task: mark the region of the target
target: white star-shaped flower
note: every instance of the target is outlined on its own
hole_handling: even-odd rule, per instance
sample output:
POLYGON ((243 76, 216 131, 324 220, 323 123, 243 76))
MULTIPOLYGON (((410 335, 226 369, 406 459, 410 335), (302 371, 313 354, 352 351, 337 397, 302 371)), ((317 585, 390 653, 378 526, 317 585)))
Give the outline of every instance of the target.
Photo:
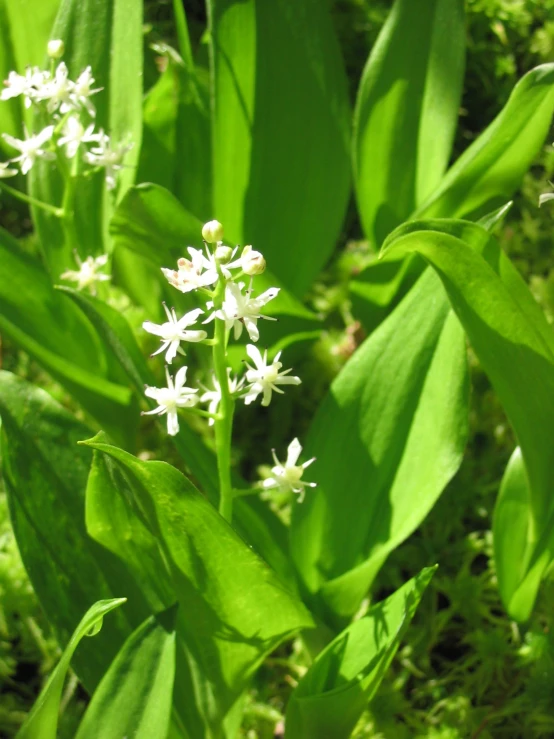
POLYGON ((164 303, 164 309, 167 315, 168 321, 160 325, 147 321, 143 323, 143 329, 161 338, 162 344, 160 348, 151 355, 154 356, 166 350, 165 360, 170 365, 180 348, 180 341, 198 342, 207 338, 207 333, 202 330, 187 330, 187 328, 195 323, 200 315, 204 312, 202 309, 195 309, 185 314, 181 319, 177 319, 176 313, 174 309, 169 309, 164 303))
POLYGON ((316 483, 310 482, 306 482, 301 479, 305 468, 306 468, 315 461, 315 457, 300 465, 296 465, 302 449, 299 441, 296 437, 288 446, 286 463, 282 464, 277 458, 274 449, 272 453, 275 465, 272 469, 272 476, 263 481, 262 486, 267 489, 276 488, 283 490, 289 490, 295 493, 299 494, 299 503, 303 500, 306 487, 315 487, 316 483))
POLYGON ((54 126, 50 125, 45 128, 35 136, 30 136, 25 128, 25 134, 26 138, 22 140, 17 139, 7 134, 1 134, 9 145, 21 152, 21 155, 10 160, 14 162, 20 162, 21 171, 24 175, 30 170, 37 158, 50 159, 55 159, 55 154, 44 148, 44 144, 51 139, 54 131, 54 126))
POLYGON ((280 372, 282 364, 279 360, 281 352, 276 355, 272 363, 267 364, 267 350, 265 350, 263 358, 256 345, 249 344, 246 348, 247 353, 255 364, 255 368, 247 363, 246 382, 250 384, 244 396, 245 404, 250 404, 257 398, 259 394, 263 392, 262 405, 269 406, 273 391, 283 394, 284 391, 279 389, 278 385, 300 385, 301 379, 295 376, 287 376, 291 369, 280 372))
POLYGON ((66 121, 63 132, 63 136, 58 140, 57 145, 66 147, 66 156, 71 159, 75 156, 80 145, 84 143, 98 142, 100 138, 100 133, 93 133, 94 129, 94 124, 90 125, 85 129, 77 116, 70 116, 66 121))
POLYGON ((113 190, 116 185, 116 175, 123 167, 123 161, 126 154, 132 147, 132 144, 120 144, 116 146, 112 146, 109 136, 101 130, 98 135, 97 146, 92 148, 84 154, 84 159, 87 163, 97 167, 105 168, 106 185, 109 190, 113 190))
POLYGON ((81 74, 73 85, 71 96, 72 103, 77 107, 84 107, 91 117, 95 117, 96 111, 94 106, 90 99, 90 96, 104 89, 100 88, 91 89, 95 81, 92 75, 91 68, 89 65, 81 74))
POLYGON ((170 284, 180 291, 184 293, 200 288, 212 285, 217 281, 218 277, 217 269, 211 263, 199 250, 189 247, 188 249, 191 259, 181 258, 177 261, 178 270, 173 270, 166 268, 161 268, 162 272, 170 284))
POLYGON ((158 405, 155 409, 147 412, 143 412, 143 415, 162 415, 167 414, 167 426, 168 434, 172 436, 176 435, 179 430, 178 413, 177 415, 178 408, 192 407, 198 403, 197 389, 189 388, 184 386, 186 379, 187 367, 183 366, 177 371, 174 382, 166 368, 167 388, 145 387, 145 396, 153 398, 158 405))
MULTIPOLYGON (((208 403, 208 412, 214 415, 216 414, 221 400, 221 387, 215 376, 212 379, 214 390, 207 390, 200 398, 200 403, 208 403)), ((231 375, 231 369, 227 368, 228 380, 229 393, 234 394, 240 391, 244 384, 244 378, 238 379, 238 377, 232 378, 231 375)), ((210 418, 208 422, 210 426, 214 424, 214 419, 210 418)))
POLYGON ((243 326, 245 326, 251 341, 256 341, 260 338, 256 320, 262 318, 268 320, 276 320, 278 319, 261 314, 261 308, 277 296, 280 288, 270 288, 259 296, 254 298, 250 297, 252 292, 252 287, 243 293, 244 283, 228 283, 225 289, 225 295, 221 310, 215 312, 216 317, 225 321, 227 329, 234 327, 234 337, 236 341, 242 333, 243 326))
POLYGON ((42 101, 47 100, 47 109, 48 113, 53 113, 59 109, 60 113, 64 114, 68 112, 72 109, 71 100, 71 94, 73 90, 74 84, 68 77, 68 70, 65 62, 60 62, 55 72, 54 77, 45 82, 37 91, 36 95, 36 99, 42 101))
POLYGON ((13 71, 9 73, 8 78, 4 83, 5 87, 0 93, 0 100, 4 101, 22 95, 25 97, 24 103, 26 108, 30 107, 33 101, 37 99, 37 95, 48 80, 50 76, 48 72, 43 72, 37 67, 27 68, 25 75, 20 75, 13 71))
POLYGON ((61 279, 77 282, 77 289, 80 290, 89 287, 93 287, 94 292, 95 283, 109 280, 110 276, 99 272, 100 269, 105 266, 108 260, 108 255, 102 255, 95 258, 89 255, 83 263, 77 254, 75 255, 79 268, 77 271, 67 271, 59 275, 61 279))

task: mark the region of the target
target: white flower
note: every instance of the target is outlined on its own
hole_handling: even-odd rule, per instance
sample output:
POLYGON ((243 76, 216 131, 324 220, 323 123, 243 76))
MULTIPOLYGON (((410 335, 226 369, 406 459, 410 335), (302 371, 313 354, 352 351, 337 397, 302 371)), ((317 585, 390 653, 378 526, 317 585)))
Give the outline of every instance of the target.
POLYGON ((98 142, 100 137, 99 133, 94 134, 94 124, 90 125, 85 129, 77 116, 70 116, 67 120, 63 132, 63 136, 58 140, 57 145, 66 147, 66 156, 71 159, 75 156, 79 147, 83 143, 98 142))
POLYGON ((184 293, 189 292, 198 288, 212 285, 218 280, 218 273, 214 261, 207 257, 199 250, 188 246, 188 251, 192 259, 180 258, 177 263, 178 270, 173 270, 165 268, 161 268, 164 275, 170 284, 179 290, 184 293))
POLYGON ((257 326, 257 320, 261 318, 268 320, 278 320, 261 313, 262 307, 277 296, 280 288, 270 288, 256 298, 251 298, 252 289, 251 287, 243 293, 244 283, 228 283, 225 289, 225 295, 221 310, 214 312, 216 317, 225 321, 227 329, 234 327, 234 336, 235 340, 239 338, 244 324, 251 340, 256 342, 259 338, 259 332, 257 326))
POLYGON ((102 255, 95 258, 89 255, 83 263, 77 255, 75 255, 79 267, 79 271, 67 271, 59 275, 61 279, 77 282, 77 290, 92 286, 94 291, 94 283, 100 281, 106 281, 110 279, 109 275, 99 273, 98 270, 105 266, 108 259, 108 255, 102 255))
MULTIPOLYGON (((213 376, 213 382, 214 390, 207 390, 200 398, 200 403, 208 403, 208 412, 215 415, 217 412, 219 404, 221 400, 221 387, 215 376, 213 376)), ((244 384, 244 378, 238 379, 238 377, 232 378, 231 375, 231 368, 227 368, 229 393, 234 394, 240 391, 244 384)), ((214 424, 214 419, 210 418, 208 422, 210 426, 214 424)))
POLYGON ((24 76, 20 75, 13 71, 9 72, 8 79, 4 82, 5 87, 0 94, 0 100, 4 101, 22 94, 25 98, 24 103, 26 108, 30 107, 33 101, 37 99, 37 94, 50 77, 49 73, 41 71, 38 67, 27 68, 24 76))
POLYGON ((71 94, 73 90, 74 83, 69 79, 67 65, 62 61, 56 69, 54 77, 50 79, 37 90, 36 97, 37 100, 47 100, 47 111, 50 113, 59 110, 63 115, 72 109, 71 102, 71 94))
POLYGON ((177 412, 178 408, 193 407, 198 401, 197 390, 183 386, 186 380, 187 367, 183 366, 177 371, 174 383, 166 366, 167 388, 146 387, 145 394, 148 397, 153 398, 158 405, 155 409, 142 413, 145 415, 150 415, 154 414, 159 415, 167 414, 167 424, 168 434, 172 436, 176 435, 179 430, 179 425, 177 412))
POLYGON ((160 325, 147 321, 143 323, 143 329, 150 333, 159 336, 162 341, 162 345, 152 356, 156 355, 166 350, 165 361, 170 365, 180 347, 180 342, 185 341, 196 342, 201 341, 207 337, 207 333, 202 330, 186 330, 188 326, 193 325, 204 311, 201 309, 195 309, 185 314, 182 318, 178 320, 174 309, 168 309, 164 303, 164 307, 168 321, 160 325))
POLYGON ((74 84, 71 94, 71 100, 74 105, 78 107, 84 107, 91 117, 95 117, 96 112, 94 106, 90 100, 90 96, 102 90, 103 88, 91 89, 95 80, 92 76, 90 65, 80 75, 74 84))
POLYGON ((265 271, 266 265, 266 261, 262 254, 258 251, 253 250, 251 245, 246 245, 241 253, 240 262, 241 266, 244 273, 251 276, 259 275, 265 271))
POLYGON ((310 482, 306 482, 301 479, 305 468, 306 468, 315 461, 315 457, 300 465, 296 465, 302 449, 297 437, 288 445, 287 455, 287 459, 284 465, 277 458, 274 449, 272 453, 275 465, 272 469, 272 476, 262 482, 262 484, 265 489, 277 488, 284 490, 291 490, 292 492, 300 494, 299 503, 303 500, 306 487, 315 487, 316 483, 310 482))
POLYGON ((0 179, 14 176, 18 173, 17 169, 10 168, 10 162, 6 162, 4 163, 0 162, 0 179))
POLYGON ((272 363, 268 365, 267 360, 267 349, 264 353, 263 359, 259 350, 255 345, 249 344, 246 348, 247 353, 254 363, 255 369, 247 363, 246 382, 251 384, 246 389, 246 393, 244 399, 247 405, 253 402, 261 392, 263 393, 262 406, 268 406, 271 400, 272 395, 272 391, 283 393, 277 386, 286 384, 299 385, 301 382, 300 378, 293 376, 287 376, 291 369, 280 372, 282 364, 279 360, 281 352, 278 353, 272 363))
POLYGON ((21 163, 21 171, 24 175, 30 170, 37 158, 54 159, 56 155, 52 152, 44 149, 44 144, 51 139, 54 130, 54 126, 50 125, 34 136, 30 136, 25 128, 25 140, 19 140, 7 134, 2 134, 3 137, 10 146, 19 150, 22 154, 10 161, 21 163))
POLYGON ((65 51, 65 45, 62 39, 54 39, 47 42, 47 52, 48 56, 52 59, 57 59, 62 57, 65 51))
POLYGON ((132 148, 132 144, 120 144, 115 147, 112 146, 109 136, 102 131, 98 135, 98 146, 94 147, 88 152, 84 154, 84 158, 87 163, 97 167, 103 167, 106 171, 106 182, 108 189, 113 190, 116 185, 116 175, 123 167, 123 160, 126 153, 132 148))

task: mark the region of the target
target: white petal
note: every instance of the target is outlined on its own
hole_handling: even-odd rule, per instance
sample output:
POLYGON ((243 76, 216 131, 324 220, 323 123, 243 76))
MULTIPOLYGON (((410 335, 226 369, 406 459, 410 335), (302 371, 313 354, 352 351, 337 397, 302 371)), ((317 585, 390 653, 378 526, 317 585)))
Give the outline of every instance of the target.
POLYGON ((185 331, 184 330, 185 340, 189 342, 197 342, 206 339, 208 335, 206 331, 201 330, 197 330, 187 331, 189 330, 185 331))
POLYGON ((250 337, 251 341, 258 341, 259 337, 259 332, 255 320, 246 316, 244 319, 244 324, 250 337))
POLYGON ((165 356, 165 359, 168 364, 171 364, 177 353, 179 346, 180 341, 173 341, 169 343, 169 347, 165 356))
POLYGON ((280 376, 275 379, 275 384, 288 384, 297 385, 301 384, 301 378, 294 376, 280 376))
POLYGON ((291 467, 295 466, 302 450, 302 448, 297 437, 288 445, 286 467, 291 467))
POLYGON ((167 427, 169 436, 174 436, 178 433, 179 429, 178 415, 177 415, 176 411, 170 411, 167 415, 167 427))
POLYGON ((259 296, 254 299, 254 301, 257 305, 262 306, 266 304, 277 296, 281 288, 270 288, 259 296))
POLYGON ((142 323, 142 328, 146 331, 150 333, 158 336, 163 337, 166 333, 163 325, 158 325, 148 321, 142 323))
POLYGON ((248 355, 252 360, 255 364, 258 370, 266 369, 266 362, 262 358, 261 354, 259 350, 256 346, 252 344, 248 344, 246 347, 246 351, 248 355))
POLYGON ((157 401, 158 396, 160 391, 160 389, 155 387, 147 387, 145 390, 145 395, 148 397, 152 398, 157 401))
POLYGON ((177 392, 183 387, 186 380, 187 369, 188 370, 187 366, 182 366, 178 371, 175 377, 175 388, 177 392))

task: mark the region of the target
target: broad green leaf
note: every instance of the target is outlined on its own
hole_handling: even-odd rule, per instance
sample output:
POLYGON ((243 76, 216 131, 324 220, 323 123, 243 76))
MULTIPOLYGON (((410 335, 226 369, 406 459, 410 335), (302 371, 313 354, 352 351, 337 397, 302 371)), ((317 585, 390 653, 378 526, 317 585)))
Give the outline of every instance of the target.
POLYGON ((94 636, 100 631, 103 619, 105 615, 125 602, 126 598, 102 600, 95 603, 85 614, 75 630, 60 660, 40 694, 23 726, 17 735, 17 739, 56 739, 57 731, 58 717, 64 682, 73 655, 81 640, 86 636, 94 636))
POLYGON ((98 421, 114 438, 131 445, 137 421, 137 409, 124 377, 110 354, 105 352, 95 331, 88 320, 67 299, 54 290, 48 277, 39 263, 21 250, 17 242, 4 231, 0 229, 0 256, 4 277, 0 282, 0 329, 33 357, 58 381, 68 390, 90 415, 98 421))
MULTIPOLYGON (((74 300, 94 326, 107 351, 111 352, 134 386, 139 397, 144 399, 144 385, 155 385, 155 378, 149 369, 126 320, 120 313, 102 301, 67 288, 59 289, 74 300)), ((287 536, 285 527, 263 501, 252 497, 236 501, 235 523, 237 530, 276 571, 288 583, 295 582, 289 561, 285 553, 287 546, 287 536)), ((179 433, 173 440, 187 468, 201 485, 215 506, 218 500, 218 488, 217 465, 214 455, 205 445, 197 433, 183 422, 179 433)), ((236 486, 243 487, 244 483, 237 479, 236 486)), ((152 409, 156 405, 148 401, 152 409)))
POLYGON ((324 737, 328 739, 348 739, 361 715, 374 695, 407 630, 424 592, 436 569, 428 567, 386 599, 372 606, 366 615, 346 628, 319 655, 293 692, 287 706, 285 739, 305 739, 309 737, 324 737))
POLYGON ((438 187, 414 213, 413 218, 430 218, 443 217, 452 218, 479 217, 504 202, 511 197, 543 145, 549 129, 554 111, 554 64, 544 64, 530 71, 517 83, 505 106, 495 119, 470 147, 466 150, 449 170, 438 187))
POLYGON ((142 519, 157 540, 170 569, 174 585, 183 613, 178 629, 197 671, 208 685, 214 701, 213 723, 216 727, 245 687, 249 678, 263 659, 276 645, 299 629, 312 626, 311 617, 299 600, 279 581, 271 569, 240 539, 202 495, 174 468, 162 462, 143 462, 101 440, 94 439, 86 443, 113 458, 133 492, 133 503, 140 512, 142 519))
POLYGON ((0 372, 0 415, 2 419, 2 447, 3 475, 6 486, 12 524, 25 568, 44 612, 62 644, 67 643, 75 625, 88 605, 97 598, 110 598, 117 594, 129 597, 130 605, 108 623, 95 644, 85 643, 79 648, 74 661, 76 672, 88 690, 92 690, 127 636, 148 614, 143 598, 128 572, 115 557, 94 542, 86 533, 84 494, 92 456, 87 448, 77 446, 77 442, 90 434, 90 430, 74 418, 45 392, 7 372, 0 372))
POLYGON ((136 629, 122 647, 97 689, 76 734, 76 739, 120 739, 125 736, 141 739, 166 738, 169 728, 172 702, 175 665, 175 608, 157 616, 152 616, 136 629))
POLYGON ((388 554, 417 528, 460 465, 467 435, 468 411, 468 386, 464 335, 437 277, 428 272, 373 334, 362 345, 339 374, 311 424, 305 452, 307 457, 315 456, 318 460, 310 469, 311 477, 318 485, 292 513, 291 552, 307 593, 306 597, 329 626, 340 629, 355 612, 388 554))
MULTIPOLYGON (((90 65, 97 85, 103 90, 94 96, 94 103, 97 109, 95 125, 110 134, 114 143, 133 142, 133 147, 125 159, 125 166, 119 174, 117 197, 121 197, 134 180, 140 149, 142 126, 142 1, 134 0, 62 0, 51 36, 64 40, 66 49, 64 58, 73 79, 90 65)), ((113 194, 105 192, 103 172, 87 180, 78 179, 74 211, 75 215, 76 237, 64 231, 60 222, 56 218, 34 208, 33 216, 48 270, 55 281, 64 270, 74 266, 74 249, 78 250, 81 257, 110 251, 107 237, 107 225, 111 216, 113 194)), ((47 163, 41 163, 32 170, 30 182, 32 194, 42 200, 60 205, 63 191, 62 177, 56 168, 47 163)))
MULTIPOLYGON (((518 438, 528 482, 528 521, 525 552, 519 571, 525 573, 514 593, 514 574, 508 561, 498 565, 499 578, 508 573, 508 579, 499 585, 510 616, 522 622, 531 614, 540 577, 553 556, 554 507, 553 502, 554 472, 551 462, 554 450, 554 332, 517 271, 500 249, 495 239, 477 225, 461 221, 423 221, 398 229, 384 246, 384 253, 417 252, 430 262, 441 278, 453 307, 463 325, 484 369, 489 376, 518 438), (525 597, 518 597, 517 591, 525 590, 525 597)), ((516 459, 510 467, 504 484, 501 509, 511 500, 521 506, 524 487, 516 459)), ((507 552, 501 543, 495 553, 507 552)))
POLYGON ((438 185, 447 167, 459 113, 464 69, 465 43, 464 0, 397 0, 371 52, 362 76, 355 110, 353 151, 356 195, 364 231, 374 248, 379 246, 388 233, 405 220, 438 185))
POLYGON ((329 15, 328 4, 317 0, 275 0, 271 3, 260 0, 212 0, 208 3, 212 52, 213 102, 212 130, 214 198, 212 215, 222 222, 230 239, 236 243, 252 243, 263 253, 270 269, 294 295, 301 296, 332 253, 342 222, 349 195, 349 134, 350 118, 345 73, 329 15))

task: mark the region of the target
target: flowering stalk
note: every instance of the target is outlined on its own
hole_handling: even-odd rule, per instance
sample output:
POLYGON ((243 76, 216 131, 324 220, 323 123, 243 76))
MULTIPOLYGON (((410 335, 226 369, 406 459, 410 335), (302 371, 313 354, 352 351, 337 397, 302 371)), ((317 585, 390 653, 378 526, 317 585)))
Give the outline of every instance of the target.
MULTIPOLYGON (((226 358, 227 330, 225 321, 216 319, 214 331, 214 342, 212 351, 215 376, 220 388, 221 397, 218 412, 214 424, 220 493, 219 512, 230 524, 232 520, 233 494, 231 479, 231 446, 234 410, 235 401, 230 392, 226 358)), ((223 277, 220 265, 216 262, 220 279, 217 282, 213 301, 215 310, 221 310, 225 294, 226 283, 223 277)))

